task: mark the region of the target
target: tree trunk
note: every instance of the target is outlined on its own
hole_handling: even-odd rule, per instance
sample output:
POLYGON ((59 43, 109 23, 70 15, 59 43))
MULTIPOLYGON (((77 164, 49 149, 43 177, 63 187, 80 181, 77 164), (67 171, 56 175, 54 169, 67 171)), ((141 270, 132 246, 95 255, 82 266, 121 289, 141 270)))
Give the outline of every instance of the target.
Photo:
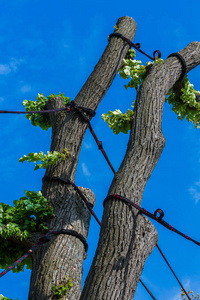
MULTIPOLYGON (((157 233, 154 227, 146 217, 140 215, 137 210, 116 199, 106 201, 103 217, 98 247, 80 299, 101 300, 111 299, 116 300, 132 300, 141 274, 146 260, 153 249, 157 242, 157 233)), ((154 66, 139 90, 137 97, 130 137, 126 154, 120 168, 114 178, 108 194, 117 194, 128 198, 139 205, 141 204, 144 188, 152 172, 158 161, 164 147, 165 141, 161 128, 163 106, 167 92, 174 84, 178 79, 182 71, 181 64, 176 57, 171 57, 160 65, 154 66)), ((194 42, 179 52, 182 55, 186 62, 188 72, 200 63, 200 43, 194 42)))
MULTIPOLYGON (((72 282, 73 286, 62 299, 69 299, 71 300, 80 298, 81 288, 82 265, 85 254, 84 248, 82 242, 75 237, 62 234, 54 238, 48 243, 40 247, 33 255, 33 267, 30 286, 29 296, 29 300, 44 300, 55 299, 52 292, 52 287, 61 284, 65 286, 69 278, 73 278, 72 282)), ((50 177, 57 176, 74 181, 76 169, 83 139, 87 128, 87 123, 75 112, 66 113, 62 112, 57 114, 51 113, 50 117, 52 125, 52 136, 51 151, 57 150, 61 153, 63 149, 67 148, 70 154, 69 158, 48 168, 45 175, 50 177)), ((88 229, 89 227, 90 215, 82 201, 72 187, 59 181, 44 181, 42 189, 42 193, 49 201, 54 208, 54 216, 49 224, 49 230, 70 229, 76 230, 87 238, 88 229)), ((120 39, 112 38, 109 43, 103 55, 85 84, 74 101, 79 105, 87 107, 96 110, 100 102, 111 84, 121 65, 122 60, 126 55, 129 48, 128 44, 120 39)), ((128 17, 124 17, 119 19, 117 26, 120 33, 132 40, 134 37, 136 29, 136 25, 134 20, 128 17)), ((49 100, 47 105, 49 109, 64 107, 64 103, 60 97, 49 100)), ((94 195, 89 189, 83 189, 90 202, 94 203, 94 195)))

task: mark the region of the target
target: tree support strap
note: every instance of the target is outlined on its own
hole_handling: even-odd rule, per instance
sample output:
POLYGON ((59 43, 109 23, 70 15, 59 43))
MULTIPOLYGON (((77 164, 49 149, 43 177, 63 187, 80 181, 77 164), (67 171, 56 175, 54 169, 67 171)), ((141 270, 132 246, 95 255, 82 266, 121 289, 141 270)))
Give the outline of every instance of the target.
MULTIPOLYGON (((86 123, 87 121, 88 127, 92 135, 95 140, 99 150, 101 151, 108 164, 115 175, 116 172, 111 163, 104 149, 101 140, 100 142, 92 127, 90 121, 84 113, 82 112, 83 108, 79 106, 73 101, 70 103, 72 103, 71 108, 77 111, 81 116, 86 123)), ((84 108, 85 112, 90 112, 91 115, 92 110, 88 109, 87 110, 84 108)))
POLYGON ((187 69, 185 59, 178 53, 173 53, 169 55, 168 58, 170 57, 174 57, 178 58, 178 59, 180 62, 182 66, 182 72, 178 80, 177 81, 177 82, 181 82, 182 80, 185 76, 187 72, 187 69))
MULTIPOLYGON (((71 180, 65 179, 61 177, 55 177, 57 176, 50 177, 46 176, 41 180, 45 181, 50 180, 60 181, 66 184, 71 184, 78 193, 86 205, 90 212, 94 217, 100 226, 101 226, 101 222, 100 221, 94 212, 92 208, 93 208, 93 206, 86 198, 80 190, 71 180)), ((140 278, 139 280, 144 287, 150 295, 152 298, 152 299, 156 300, 156 299, 152 294, 147 287, 142 281, 140 278)))
MULTIPOLYGON (((164 213, 161 209, 157 209, 153 214, 142 208, 135 203, 128 199, 124 197, 117 195, 113 194, 115 195, 110 195, 107 197, 105 199, 103 203, 103 207, 107 201, 111 199, 117 199, 122 201, 129 205, 133 206, 134 207, 139 210, 140 213, 144 214, 149 217, 155 220, 167 228, 175 232, 192 241, 198 245, 200 245, 200 243, 190 238, 174 228, 170 225, 161 219, 164 217, 164 213)), ((167 260, 163 253, 157 243, 156 245, 158 249, 168 266, 175 277, 177 281, 185 293, 185 294, 189 300, 191 300, 191 299, 186 291, 178 278, 167 260)), ((154 300, 155 298, 148 289, 143 283, 141 280, 141 282, 142 284, 151 296, 154 300)))
POLYGON ((140 49, 141 45, 142 44, 138 43, 134 44, 131 40, 123 36, 122 34, 116 32, 109 35, 111 36, 108 37, 118 37, 125 41, 129 44, 129 46, 134 48, 138 51, 152 60, 155 60, 157 58, 161 58, 161 52, 159 50, 155 50, 153 53, 153 57, 150 56, 144 52, 140 49), (157 52, 158 56, 156 58, 156 54, 157 52))
POLYGON ((0 113, 5 113, 20 114, 37 114, 42 113, 40 114, 45 113, 57 112, 64 111, 70 111, 70 107, 68 106, 64 107, 66 108, 60 108, 60 109, 58 108, 49 110, 35 111, 16 111, 4 110, 0 110, 0 113))
POLYGON ((0 113, 8 113, 25 114, 29 114, 34 113, 32 114, 41 113, 47 113, 65 111, 76 111, 80 114, 83 119, 88 125, 90 131, 97 144, 99 151, 100 149, 102 153, 107 162, 114 174, 116 173, 103 147, 102 142, 101 140, 100 142, 92 127, 90 121, 87 117, 83 112, 89 113, 91 117, 94 117, 96 113, 95 111, 89 108, 83 107, 76 104, 73 99, 73 101, 72 101, 68 103, 67 104, 65 108, 48 110, 40 111, 30 111, 26 112, 22 111, 16 111, 0 110, 0 113))
POLYGON ((66 104, 66 107, 62 108, 57 108, 49 110, 35 111, 16 111, 4 110, 0 110, 0 113, 4 113, 23 114, 29 114, 48 113, 54 112, 67 111, 72 111, 75 106, 81 110, 88 113, 93 117, 95 116, 96 112, 94 110, 80 106, 79 106, 73 101, 70 102, 66 104))
POLYGON ((52 236, 54 235, 63 234, 71 235, 76 237, 83 243, 85 250, 86 253, 88 249, 88 245, 84 236, 77 232, 73 230, 67 229, 60 229, 62 230, 54 231, 49 231, 41 238, 40 238, 38 242, 32 246, 32 248, 28 250, 26 254, 25 254, 2 272, 0 274, 0 278, 3 276, 20 263, 24 260, 42 245, 50 241, 52 236))
POLYGON ((183 233, 173 227, 162 219, 164 215, 164 213, 161 209, 157 209, 153 214, 147 211, 146 209, 142 208, 132 201, 126 198, 119 195, 114 194, 108 196, 104 199, 103 206, 105 206, 105 204, 108 200, 112 199, 116 199, 124 202, 127 204, 132 206, 138 210, 139 210, 139 212, 153 219, 168 229, 172 231, 193 242, 199 246, 200 246, 200 243, 197 241, 189 237, 183 233))
MULTIPOLYGON (((164 212, 160 209, 158 209, 152 214, 146 210, 140 207, 136 204, 134 203, 130 200, 124 197, 113 194, 105 198, 103 205, 104 206, 107 201, 114 198, 123 201, 127 204, 129 204, 137 209, 142 213, 155 220, 169 229, 176 232, 180 234, 180 232, 164 221, 162 219, 164 216, 164 212), (168 225, 168 226, 164 225, 163 222, 168 225)), ((92 208, 91 205, 77 186, 71 181, 70 180, 59 177, 53 176, 55 177, 49 177, 45 176, 44 178, 43 176, 43 181, 50 180, 57 180, 63 182, 67 184, 71 184, 78 193, 84 202, 91 213, 95 218, 99 225, 101 226, 101 222, 100 221, 97 217, 92 208)), ((170 265, 164 255, 160 249, 158 245, 156 245, 158 249, 167 263, 170 269, 180 285, 183 289, 185 293, 189 300, 191 300, 187 293, 183 287, 179 279, 178 278, 170 265)), ((142 281, 140 278, 141 285, 142 284, 143 285, 152 298, 152 299, 156 300, 156 299, 142 281)), ((181 233, 181 235, 187 238, 188 239, 193 241, 199 245, 200 245, 199 243, 193 240, 181 233)))
POLYGON ((94 212, 92 208, 93 208, 93 206, 86 198, 81 191, 71 180, 62 178, 63 177, 51 176, 53 177, 44 176, 42 180, 43 182, 46 181, 50 180, 55 181, 60 181, 66 184, 69 184, 73 186, 73 187, 77 192, 83 201, 90 212, 94 217, 100 226, 101 226, 101 222, 100 221, 94 212))

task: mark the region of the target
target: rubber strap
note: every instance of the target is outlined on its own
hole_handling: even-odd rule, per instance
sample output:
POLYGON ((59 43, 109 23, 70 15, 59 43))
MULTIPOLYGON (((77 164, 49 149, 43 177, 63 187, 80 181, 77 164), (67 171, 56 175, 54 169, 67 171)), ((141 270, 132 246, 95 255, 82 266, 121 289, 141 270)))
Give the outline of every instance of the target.
POLYGON ((185 59, 178 53, 173 53, 169 55, 168 58, 170 57, 174 57, 178 58, 178 59, 180 62, 182 66, 182 72, 178 80, 176 81, 178 82, 182 81, 185 76, 187 73, 187 69, 185 59))

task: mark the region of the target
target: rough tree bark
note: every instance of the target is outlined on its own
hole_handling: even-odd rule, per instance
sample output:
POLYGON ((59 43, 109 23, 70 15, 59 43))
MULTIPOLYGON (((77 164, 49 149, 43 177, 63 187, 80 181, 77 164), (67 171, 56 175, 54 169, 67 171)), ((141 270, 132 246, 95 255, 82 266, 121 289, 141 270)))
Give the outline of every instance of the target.
MULTIPOLYGON (((121 299, 132 300, 136 289, 137 284, 147 258, 157 243, 157 233, 151 222, 132 208, 119 201, 111 200, 105 205, 98 247, 80 299, 85 300, 121 299)), ((181 64, 175 57, 171 57, 162 64, 152 68, 145 81, 138 92, 131 132, 126 154, 120 168, 114 178, 108 194, 115 193, 126 197, 141 205, 144 188, 163 150, 165 141, 161 130, 162 110, 166 93, 175 83, 181 72, 181 64)), ((29 300, 40 300, 55 299, 52 295, 52 285, 57 285, 59 281, 64 282, 66 275, 73 279, 73 287, 63 299, 79 299, 81 290, 82 263, 85 255, 82 243, 74 237, 65 235, 60 235, 47 244, 43 245, 33 256, 33 268, 30 287, 29 300)), ((82 142, 87 126, 76 112, 51 114, 52 130, 52 138, 51 151, 56 150, 61 152, 66 147, 70 153, 69 159, 47 169, 46 176, 60 176, 74 181, 77 164, 82 142)), ((46 181, 43 185, 42 192, 54 208, 54 216, 49 224, 49 229, 72 228, 87 237, 90 216, 73 188, 60 182, 46 181)), ((96 110, 99 104, 113 80, 129 48, 128 44, 114 36, 110 41, 102 57, 75 100, 77 104, 96 110)), ((185 58, 188 72, 200 63, 200 44, 195 42, 179 52, 185 58)), ((117 22, 118 31, 133 41, 136 29, 135 21, 128 17, 123 17, 117 22)), ((47 108, 64 107, 61 97, 49 101, 47 108)), ((90 201, 94 203, 94 194, 89 190, 84 190, 90 201)))
MULTIPOLYGON (((157 243, 157 234, 155 229, 149 220, 145 217, 139 214, 137 210, 117 200, 109 200, 106 204, 104 210, 98 247, 81 296, 81 300, 120 299, 132 300, 141 274, 146 260, 149 255, 157 243)), ((162 133, 161 127, 163 107, 167 92, 175 83, 178 79, 182 71, 181 64, 178 59, 172 57, 167 59, 164 63, 153 67, 139 90, 137 95, 133 121, 127 150, 123 161, 111 184, 108 194, 118 194, 126 197, 141 206, 142 195, 146 184, 151 174, 159 159, 165 144, 165 139, 162 133)), ((194 42, 179 52, 186 61, 187 68, 187 72, 196 67, 200 62, 200 43, 194 42)))
MULTIPOLYGON (((29 296, 29 300, 41 300, 54 299, 52 291, 52 286, 67 282, 66 276, 73 279, 73 286, 63 299, 69 299, 71 300, 80 298, 81 288, 82 266, 85 255, 83 244, 80 240, 72 236, 65 235, 61 235, 51 240, 48 244, 43 245, 40 249, 33 254, 33 267, 30 286, 29 296)), ((83 120, 76 112, 62 113, 57 114, 51 113, 50 116, 52 127, 52 136, 51 151, 56 150, 60 152, 66 147, 70 154, 69 158, 62 162, 48 168, 45 175, 48 176, 59 176, 74 181, 81 145, 87 128, 87 124, 83 120)), ((87 238, 90 216, 82 201, 74 190, 72 186, 56 181, 44 181, 42 189, 42 193, 49 201, 54 208, 54 216, 49 223, 49 230, 70 229, 76 230, 87 238)), ((111 39, 100 60, 85 84, 75 99, 77 104, 96 110, 100 102, 111 84, 121 65, 122 60, 126 55, 129 48, 128 44, 119 39, 111 39)), ((117 22, 118 31, 133 41, 136 29, 136 25, 134 20, 128 17, 123 17, 117 22)), ((65 106, 62 98, 57 98, 49 100, 47 104, 48 109, 53 108, 60 108, 65 106)), ((94 195, 90 190, 86 189, 84 191, 90 202, 94 203, 94 195)))

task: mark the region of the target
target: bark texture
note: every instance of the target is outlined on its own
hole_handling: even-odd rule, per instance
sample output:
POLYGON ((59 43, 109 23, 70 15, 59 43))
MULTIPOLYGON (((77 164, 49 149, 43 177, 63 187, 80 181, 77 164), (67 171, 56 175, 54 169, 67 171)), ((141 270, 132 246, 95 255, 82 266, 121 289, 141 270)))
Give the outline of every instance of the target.
MULTIPOLYGON (((69 299, 71 300, 80 298, 81 288, 82 265, 85 254, 83 244, 75 237, 64 235, 60 235, 41 247, 33 256, 33 268, 30 285, 29 300, 45 300, 54 299, 52 291, 52 286, 57 286, 59 283, 66 284, 66 274, 69 278, 73 278, 73 286, 62 299, 69 299)), ((60 152, 67 147, 70 154, 69 158, 48 168, 45 175, 48 176, 59 176, 74 181, 76 169, 83 139, 87 128, 87 124, 82 119, 77 112, 66 113, 62 112, 57 114, 51 113, 50 115, 52 126, 52 136, 51 151, 55 150, 60 152)), ((49 230, 70 229, 76 230, 87 238, 90 216, 82 201, 71 186, 58 181, 44 181, 42 189, 42 193, 49 201, 54 208, 54 216, 49 223, 49 230)), ((120 39, 112 38, 109 42, 105 51, 92 73, 75 99, 77 104, 96 110, 100 102, 111 84, 121 65, 122 60, 127 53, 129 48, 128 44, 120 39)), ((134 37, 136 29, 136 25, 134 20, 128 17, 123 17, 117 22, 118 31, 132 40, 134 37)), ((48 101, 47 105, 49 109, 65 107, 62 98, 58 97, 48 101)), ((83 190, 90 202, 94 203, 94 195, 89 189, 83 190)))
MULTIPOLYGON (((92 300, 104 300, 109 299, 132 300, 141 274, 146 260, 156 244, 158 239, 156 230, 151 223, 146 217, 140 215, 137 210, 117 200, 111 200, 105 205, 98 247, 81 296, 81 300, 91 299, 92 300)), ((165 139, 162 133, 161 126, 164 100, 168 91, 175 83, 179 78, 182 71, 181 64, 178 59, 174 57, 170 57, 163 63, 152 68, 149 74, 140 89, 137 96, 135 110, 130 137, 125 157, 120 167, 113 180, 108 194, 118 194, 126 197, 141 206, 141 203, 144 189, 147 182, 160 157, 165 144, 165 139)), ((179 52, 182 55, 186 62, 188 72, 200 63, 200 43, 194 42, 179 52)))

